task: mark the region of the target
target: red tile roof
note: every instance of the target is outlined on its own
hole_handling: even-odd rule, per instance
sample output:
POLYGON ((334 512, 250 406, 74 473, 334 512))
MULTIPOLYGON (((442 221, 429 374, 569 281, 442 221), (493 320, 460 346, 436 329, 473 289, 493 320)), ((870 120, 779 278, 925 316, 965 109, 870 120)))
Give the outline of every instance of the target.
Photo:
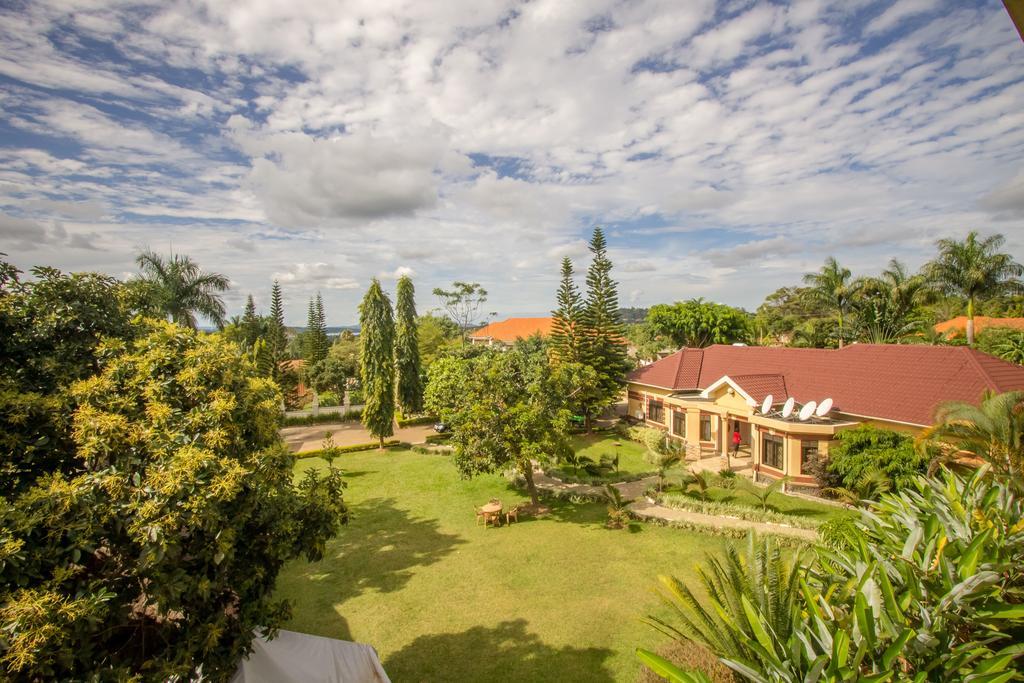
MULTIPOLYGON (((1024 318, 1002 318, 982 316, 974 316, 975 333, 987 328, 1008 328, 1020 330, 1024 330, 1024 318)), ((953 337, 965 332, 967 323, 967 316, 959 316, 937 324, 933 328, 939 334, 951 332, 953 337)))
POLYGON ((941 402, 953 400, 977 403, 985 389, 1001 392, 1024 389, 1024 368, 966 347, 855 344, 840 350, 728 346, 718 345, 700 349, 685 349, 630 374, 629 381, 672 390, 703 390, 726 374, 757 401, 770 392, 776 400, 792 397, 801 403, 832 397, 836 410, 849 414, 921 425, 930 424, 934 410, 941 402))
POLYGON ((469 334, 469 339, 489 340, 491 339, 510 344, 521 338, 525 339, 536 334, 547 336, 551 333, 552 317, 537 317, 535 318, 510 318, 503 321, 491 323, 469 334))

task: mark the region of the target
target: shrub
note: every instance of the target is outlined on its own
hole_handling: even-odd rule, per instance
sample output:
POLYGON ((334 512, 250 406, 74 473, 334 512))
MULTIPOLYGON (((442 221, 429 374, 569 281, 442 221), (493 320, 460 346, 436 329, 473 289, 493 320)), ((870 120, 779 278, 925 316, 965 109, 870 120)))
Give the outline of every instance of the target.
POLYGON ((318 393, 319 405, 322 407, 334 407, 339 405, 340 401, 338 396, 335 392, 329 391, 326 391, 318 393))
POLYGON ((430 444, 445 442, 451 439, 451 432, 444 432, 446 433, 432 434, 428 434, 425 438, 425 443, 430 444))
POLYGON ((344 412, 329 411, 322 412, 317 415, 293 416, 283 418, 283 427, 302 426, 312 426, 322 424, 329 424, 350 421, 358 421, 361 417, 361 411, 357 409, 344 412))
POLYGON ((749 521, 786 525, 798 528, 815 529, 822 525, 819 520, 762 509, 729 502, 706 500, 697 500, 687 495, 681 494, 663 494, 659 500, 660 504, 672 508, 716 516, 730 516, 749 521))
POLYGON ((400 416, 397 419, 398 428, 402 428, 423 425, 428 425, 436 423, 438 419, 434 416, 424 415, 408 417, 400 416))
POLYGON ((907 434, 866 425, 862 425, 842 431, 837 436, 837 440, 830 449, 828 458, 824 465, 823 486, 839 489, 858 490, 867 473, 877 469, 888 478, 892 490, 897 491, 913 484, 917 477, 926 471, 928 463, 927 457, 915 449, 913 438, 907 434))
MULTIPOLYGON (((704 646, 689 640, 672 639, 656 649, 655 654, 684 670, 693 670, 702 672, 707 675, 712 683, 738 683, 739 679, 730 669, 720 662, 719 658, 710 650, 704 646)), ((641 671, 637 679, 637 683, 664 683, 665 679, 645 667, 641 671)))
MULTIPOLYGON (((348 453, 379 449, 380 445, 378 441, 370 443, 364 443, 345 446, 333 446, 330 452, 336 455, 348 453)), ((325 449, 321 448, 316 450, 299 452, 294 454, 295 458, 325 457, 325 449)), ((399 440, 389 440, 384 442, 385 449, 403 445, 399 440)))

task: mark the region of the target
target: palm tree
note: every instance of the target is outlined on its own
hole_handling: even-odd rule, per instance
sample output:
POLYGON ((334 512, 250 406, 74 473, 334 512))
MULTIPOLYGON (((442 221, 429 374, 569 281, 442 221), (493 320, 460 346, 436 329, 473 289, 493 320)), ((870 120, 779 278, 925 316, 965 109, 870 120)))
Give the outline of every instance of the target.
POLYGON ((844 338, 844 326, 845 316, 849 312, 851 304, 861 285, 861 280, 853 278, 850 270, 839 265, 835 258, 830 256, 819 272, 806 274, 802 280, 809 286, 806 294, 813 302, 835 313, 838 319, 839 333, 839 347, 843 348, 844 338))
POLYGON ((1024 391, 1015 391, 998 394, 986 390, 979 405, 962 402, 950 402, 940 405, 936 412, 934 425, 923 432, 919 438, 919 443, 936 451, 936 462, 956 460, 965 454, 973 455, 990 463, 994 471, 1020 480, 1024 478, 1024 391))
POLYGON ((926 278, 920 274, 909 275, 905 265, 893 258, 878 278, 866 278, 861 282, 859 295, 851 301, 851 308, 856 314, 856 319, 861 337, 872 343, 896 343, 921 327, 920 305, 926 302, 929 294, 926 278))
POLYGON ((154 286, 157 308, 173 322, 193 328, 197 328, 196 313, 206 317, 219 327, 223 326, 225 318, 225 309, 222 299, 217 293, 229 290, 229 278, 216 273, 205 273, 189 256, 173 254, 168 259, 149 250, 144 250, 135 260, 142 271, 142 279, 154 286))
POLYGON ((962 297, 967 300, 967 340, 969 345, 974 345, 974 313, 976 301, 980 298, 1018 293, 1024 290, 1019 278, 1024 274, 1024 267, 1010 255, 999 251, 1006 239, 999 233, 980 240, 977 231, 970 231, 964 241, 944 239, 937 241, 938 257, 926 265, 926 271, 934 286, 943 293, 962 297))

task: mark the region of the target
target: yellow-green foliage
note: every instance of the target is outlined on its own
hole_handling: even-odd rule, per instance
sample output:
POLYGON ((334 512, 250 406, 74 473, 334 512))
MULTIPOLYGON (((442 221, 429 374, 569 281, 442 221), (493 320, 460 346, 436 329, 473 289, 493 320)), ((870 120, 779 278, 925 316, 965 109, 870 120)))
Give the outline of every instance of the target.
MULTIPOLYGON (((73 680, 87 678, 191 679, 200 665, 205 679, 221 680, 230 675, 257 627, 277 627, 288 616, 288 606, 269 599, 279 570, 286 561, 301 555, 316 560, 347 517, 339 470, 319 472, 293 485, 292 460, 277 436, 280 394, 274 382, 259 376, 251 358, 217 335, 203 335, 170 323, 135 320, 130 338, 106 341, 95 347, 94 373, 59 387, 69 411, 61 438, 60 467, 35 471, 33 481, 0 504, 0 678, 73 680)), ((6 419, 18 420, 15 402, 6 419)))

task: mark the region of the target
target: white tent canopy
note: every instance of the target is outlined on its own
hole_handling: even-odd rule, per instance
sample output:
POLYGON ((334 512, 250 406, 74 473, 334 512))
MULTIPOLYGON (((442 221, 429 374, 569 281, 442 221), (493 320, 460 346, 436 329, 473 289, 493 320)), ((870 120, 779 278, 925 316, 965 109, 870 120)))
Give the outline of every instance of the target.
POLYGON ((260 636, 253 641, 253 652, 240 665, 230 683, 390 683, 375 650, 369 645, 282 630, 271 642, 260 636))

